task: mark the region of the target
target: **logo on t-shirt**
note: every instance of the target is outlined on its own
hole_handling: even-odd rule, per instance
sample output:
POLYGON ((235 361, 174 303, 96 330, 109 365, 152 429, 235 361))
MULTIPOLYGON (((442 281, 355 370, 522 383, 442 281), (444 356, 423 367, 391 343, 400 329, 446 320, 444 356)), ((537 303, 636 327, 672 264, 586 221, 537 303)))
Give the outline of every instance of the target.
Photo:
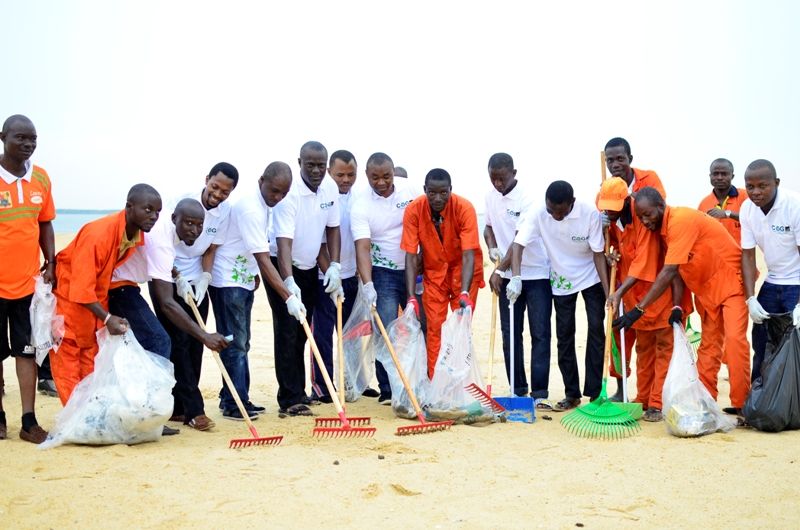
POLYGON ((578 235, 570 237, 572 238, 570 239, 575 242, 583 242, 588 240, 589 238, 589 236, 576 236, 578 235))
POLYGON ((33 191, 35 192, 31 192, 30 201, 34 204, 40 204, 43 202, 43 198, 41 192, 33 191))
POLYGON ((12 208, 11 194, 10 191, 2 191, 0 194, 0 209, 12 208))
POLYGON ((396 208, 399 209, 405 208, 406 206, 412 202, 412 200, 405 200, 407 201, 402 201, 396 204, 396 208))
POLYGON ((771 225, 771 229, 773 232, 780 233, 791 233, 791 226, 789 225, 785 226, 779 225, 771 225))
POLYGON ((320 208, 324 210, 331 208, 334 204, 334 201, 329 201, 331 202, 320 203, 320 208))
POLYGON ((206 229, 206 233, 209 234, 216 234, 217 230, 215 227, 209 227, 206 229))
POLYGON ((511 217, 519 217, 521 213, 521 211, 515 211, 510 209, 506 209, 506 213, 511 217))

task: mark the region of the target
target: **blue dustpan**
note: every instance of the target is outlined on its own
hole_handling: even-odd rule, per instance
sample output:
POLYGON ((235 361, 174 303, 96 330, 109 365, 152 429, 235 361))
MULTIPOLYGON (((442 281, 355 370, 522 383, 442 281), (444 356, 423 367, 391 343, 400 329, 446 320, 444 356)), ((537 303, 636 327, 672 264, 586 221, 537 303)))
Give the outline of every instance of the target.
POLYGON ((534 399, 529 397, 496 397, 493 399, 506 409, 505 415, 510 422, 534 423, 535 419, 535 410, 534 399))

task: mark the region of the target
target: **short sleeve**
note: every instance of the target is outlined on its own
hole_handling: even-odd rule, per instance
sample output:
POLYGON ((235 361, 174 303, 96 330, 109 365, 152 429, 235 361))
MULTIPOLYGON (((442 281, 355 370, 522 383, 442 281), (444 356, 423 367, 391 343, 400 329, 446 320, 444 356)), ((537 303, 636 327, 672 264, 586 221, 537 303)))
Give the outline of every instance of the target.
POLYGON ((489 227, 493 227, 493 214, 491 202, 491 192, 486 194, 485 203, 485 225, 489 227))
MULTIPOLYGON (((290 192, 286 197, 273 208, 273 212, 272 219, 275 238, 285 238, 294 239, 295 235, 296 221, 298 206, 298 196, 290 192)), ((246 225, 246 220, 240 217, 239 219, 241 228, 243 221, 246 225)))
POLYGON ((330 228, 340 226, 341 222, 341 214, 340 201, 338 197, 338 189, 337 191, 337 196, 332 196, 332 205, 329 209, 326 224, 326 226, 330 228))
MULTIPOLYGON (((269 248, 267 230, 266 210, 262 208, 257 209, 253 208, 248 208, 238 212, 237 220, 242 241, 244 247, 250 254, 264 253, 268 252, 269 248)), ((277 237, 284 237, 279 235, 277 237)))
POLYGON ((518 225, 518 229, 513 242, 522 246, 526 247, 533 242, 536 238, 541 237, 540 218, 540 211, 535 211, 523 217, 518 225))
MULTIPOLYGON (((757 245, 751 221, 750 211, 752 203, 748 201, 741 206, 740 215, 741 239, 740 243, 742 249, 754 249, 757 245)), ((799 233, 796 237, 800 237, 799 233)))
POLYGON ((595 209, 590 209, 589 217, 590 217, 589 231, 588 235, 589 239, 588 241, 591 249, 595 253, 604 251, 605 245, 605 241, 603 236, 602 223, 599 212, 595 209))
POLYGON ((45 197, 40 211, 38 217, 38 222, 42 223, 51 221, 56 217, 56 213, 52 193, 52 184, 48 176, 45 173, 47 184, 43 187, 45 191, 45 197))
POLYGON ((420 244, 419 229, 419 219, 417 203, 414 201, 406 209, 404 213, 402 238, 400 248, 406 252, 416 254, 420 244))
POLYGON ((368 213, 366 205, 360 198, 353 206, 351 210, 350 226, 352 235, 354 241, 371 238, 371 232, 369 224, 368 213))
POLYGON ((217 231, 214 238, 212 242, 213 245, 222 245, 226 240, 227 232, 229 224, 231 212, 229 211, 227 215, 225 215, 223 220, 219 224, 217 227, 217 231))

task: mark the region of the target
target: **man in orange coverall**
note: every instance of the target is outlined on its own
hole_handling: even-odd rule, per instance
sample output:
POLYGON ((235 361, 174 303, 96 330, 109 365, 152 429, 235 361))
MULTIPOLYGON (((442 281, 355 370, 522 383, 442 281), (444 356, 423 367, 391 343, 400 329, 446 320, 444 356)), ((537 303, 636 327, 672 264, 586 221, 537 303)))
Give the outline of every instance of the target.
POLYGON ((726 228, 736 242, 740 244, 741 236, 741 226, 739 222, 739 212, 742 204, 748 197, 745 191, 732 185, 734 171, 732 163, 724 158, 718 158, 711 163, 709 176, 713 191, 700 202, 698 209, 716 219, 726 228))
POLYGON ((98 350, 95 332, 105 326, 112 335, 124 334, 128 329, 128 323, 125 319, 108 313, 108 293, 114 269, 126 261, 133 253, 135 247, 144 245, 144 232, 149 231, 157 221, 162 205, 158 192, 147 184, 137 184, 130 189, 124 210, 89 223, 81 228, 74 240, 56 256, 57 286, 55 292, 57 299, 57 313, 63 315, 65 320, 65 336, 58 352, 51 352, 51 362, 54 379, 62 404, 66 404, 76 385, 93 371, 95 356, 98 350))
POLYGON ((663 267, 647 294, 627 313, 615 321, 615 326, 622 325, 627 328, 643 316, 648 309, 669 286, 676 275, 680 274, 685 284, 695 295, 695 303, 702 320, 702 340, 698 352, 697 366, 701 380, 715 400, 717 396, 717 379, 722 357, 723 347, 727 355, 731 384, 730 399, 733 406, 725 411, 739 414, 750 388, 750 348, 746 335, 749 314, 744 298, 741 270, 741 249, 721 224, 704 213, 691 208, 667 206, 657 190, 647 187, 637 193, 635 208, 636 214, 647 229, 660 234, 666 249, 663 267))
MULTIPOLYGON (((617 278, 620 284, 614 295, 610 296, 611 305, 616 311, 622 299, 625 307, 633 308, 638 301, 646 295, 663 264, 664 254, 659 236, 645 228, 634 212, 634 198, 629 194, 627 184, 620 177, 611 177, 602 184, 597 203, 598 208, 604 211, 610 220, 609 233, 610 244, 615 250, 615 257, 618 261, 617 278)), ((634 323, 631 329, 635 330, 637 357, 637 396, 635 400, 645 407, 644 420, 654 422, 663 420, 661 393, 673 350, 673 322, 682 323, 683 316, 691 311, 691 296, 688 290, 684 291, 683 282, 676 276, 671 290, 665 290, 652 304, 645 315, 634 323)))
POLYGON ((422 250, 423 287, 422 302, 427 321, 426 337, 428 364, 428 376, 432 379, 441 344, 441 327, 446 319, 449 305, 453 310, 469 306, 474 310, 478 289, 484 287, 482 252, 480 246, 476 212, 472 204, 464 198, 451 193, 451 177, 447 171, 438 168, 432 170, 426 175, 424 189, 425 195, 419 197, 408 205, 404 214, 401 248, 406 252, 406 265, 405 272, 408 301, 419 315, 419 309, 414 295, 418 268, 417 248, 422 250))
MULTIPOLYGON (((626 139, 620 137, 616 137, 609 140, 604 147, 606 166, 613 177, 619 177, 625 181, 629 194, 634 194, 640 189, 647 186, 655 187, 666 199, 666 194, 661 181, 655 171, 638 169, 631 167, 633 158, 630 145, 626 139)), ((633 347, 636 340, 636 330, 625 328, 626 369, 629 377, 631 364, 633 347)), ((611 401, 622 401, 622 374, 618 373, 613 362, 610 367, 610 376, 617 379, 617 392, 611 397, 611 401)), ((618 330, 614 332, 616 344, 621 348, 620 334, 618 330)), ((602 215, 604 228, 608 228, 609 220, 607 216, 602 215)), ((630 210, 633 212, 633 205, 630 210)))

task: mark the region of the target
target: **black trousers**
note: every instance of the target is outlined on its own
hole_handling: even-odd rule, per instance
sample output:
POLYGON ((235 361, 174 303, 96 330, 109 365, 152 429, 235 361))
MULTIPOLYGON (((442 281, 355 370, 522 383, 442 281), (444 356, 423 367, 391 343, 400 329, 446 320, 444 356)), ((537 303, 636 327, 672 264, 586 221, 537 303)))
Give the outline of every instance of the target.
MULTIPOLYGON (((199 389, 204 345, 185 332, 175 326, 160 309, 158 304, 154 303, 155 314, 171 339, 171 360, 174 366, 174 374, 176 382, 172 392, 174 397, 173 415, 184 415, 186 424, 196 416, 205 414, 203 397, 199 389)), ((173 284, 173 297, 180 306, 189 316, 191 320, 195 321, 194 313, 177 295, 176 288, 173 284)), ((204 323, 207 319, 209 308, 209 296, 207 295, 198 307, 204 323)), ((149 282, 151 300, 156 300, 151 282, 149 282)))
MULTIPOLYGON (((275 370, 279 387, 277 397, 279 408, 284 409, 303 402, 306 397, 305 388, 305 362, 304 351, 307 338, 303 327, 294 317, 289 314, 285 303, 278 293, 265 280, 264 283, 272 313, 273 322, 275 370)), ((295 281, 302 293, 302 301, 307 311, 306 320, 311 322, 318 299, 318 266, 304 271, 293 266, 292 273, 295 281)), ((278 267, 277 258, 271 257, 274 267, 278 267)))

